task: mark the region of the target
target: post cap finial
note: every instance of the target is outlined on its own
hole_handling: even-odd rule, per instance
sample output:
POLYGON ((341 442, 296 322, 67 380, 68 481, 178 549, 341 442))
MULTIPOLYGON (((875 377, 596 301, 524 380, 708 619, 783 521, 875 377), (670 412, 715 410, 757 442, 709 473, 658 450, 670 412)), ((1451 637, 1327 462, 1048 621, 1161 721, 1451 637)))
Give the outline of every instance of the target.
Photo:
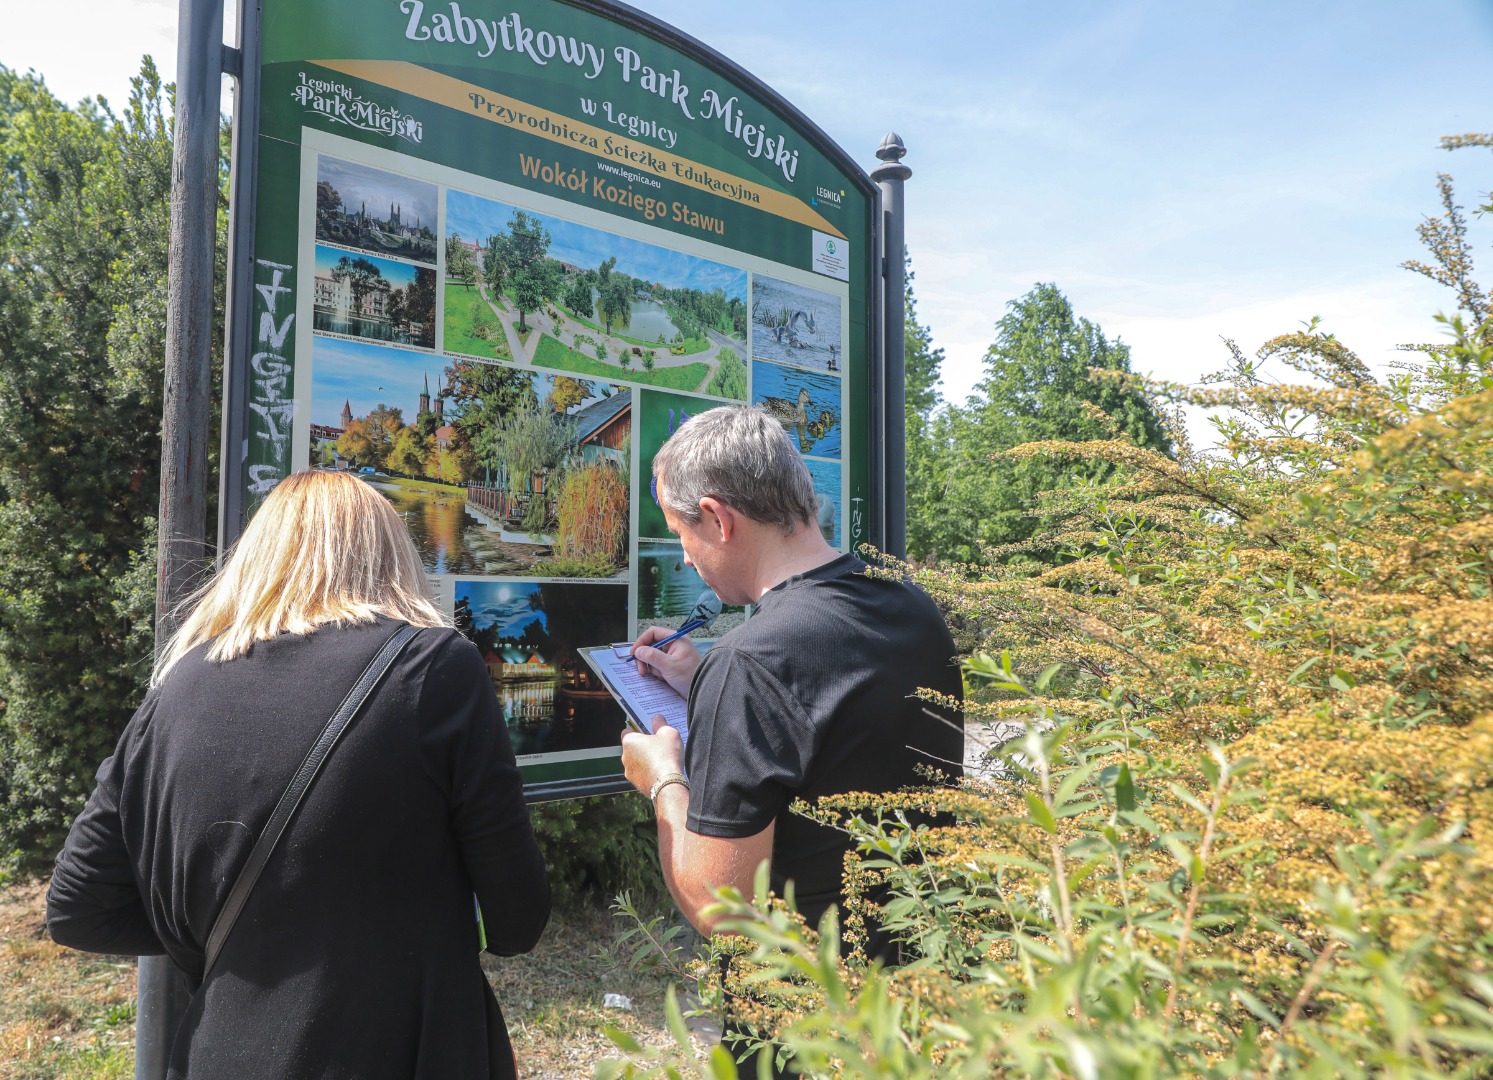
POLYGON ((895 132, 888 132, 883 138, 880 145, 876 151, 876 158, 886 162, 900 161, 906 155, 907 150, 900 135, 895 132))

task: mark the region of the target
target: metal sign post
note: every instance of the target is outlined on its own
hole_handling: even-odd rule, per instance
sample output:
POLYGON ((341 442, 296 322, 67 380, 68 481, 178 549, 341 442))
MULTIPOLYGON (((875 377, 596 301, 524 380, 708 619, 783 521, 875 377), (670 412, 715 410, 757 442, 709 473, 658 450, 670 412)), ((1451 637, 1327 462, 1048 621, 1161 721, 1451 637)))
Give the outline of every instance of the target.
MULTIPOLYGON (((179 11, 178 62, 175 103, 168 292, 157 573, 156 646, 159 651, 175 630, 178 607, 198 584, 207 565, 206 530, 214 280, 223 18, 222 0, 181 0, 179 11)), ((185 980, 167 957, 141 957, 137 975, 136 1080, 157 1080, 165 1076, 172 1042, 190 998, 185 980)))
POLYGON ((904 183, 913 173, 901 160, 907 152, 900 136, 892 131, 884 137, 875 155, 884 163, 873 170, 870 176, 880 185, 883 211, 882 253, 884 332, 884 354, 882 384, 884 391, 884 551, 900 559, 906 559, 905 301, 905 218, 904 183))

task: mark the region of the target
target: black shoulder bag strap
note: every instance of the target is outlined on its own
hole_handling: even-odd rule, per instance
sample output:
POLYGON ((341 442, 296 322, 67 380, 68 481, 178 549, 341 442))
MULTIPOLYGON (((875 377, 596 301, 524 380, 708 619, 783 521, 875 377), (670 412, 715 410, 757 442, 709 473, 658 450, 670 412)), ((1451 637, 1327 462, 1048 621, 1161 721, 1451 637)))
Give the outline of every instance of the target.
POLYGON ((406 624, 397 629, 370 662, 327 723, 283 794, 250 853, 249 857, 231 889, 206 941, 203 980, 210 973, 254 886, 296 810, 336 744, 409 640, 418 632, 418 628, 406 624))

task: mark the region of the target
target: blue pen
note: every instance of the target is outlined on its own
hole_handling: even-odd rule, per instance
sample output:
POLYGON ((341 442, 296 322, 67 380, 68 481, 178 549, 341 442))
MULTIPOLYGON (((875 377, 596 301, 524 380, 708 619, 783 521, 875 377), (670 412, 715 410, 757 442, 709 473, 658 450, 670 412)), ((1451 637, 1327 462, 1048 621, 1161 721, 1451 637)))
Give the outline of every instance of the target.
MULTIPOLYGON (((676 640, 705 625, 710 620, 697 618, 688 621, 678 630, 664 639, 650 644, 654 648, 660 648, 676 640)), ((629 654, 625 659, 636 660, 636 655, 629 654)))

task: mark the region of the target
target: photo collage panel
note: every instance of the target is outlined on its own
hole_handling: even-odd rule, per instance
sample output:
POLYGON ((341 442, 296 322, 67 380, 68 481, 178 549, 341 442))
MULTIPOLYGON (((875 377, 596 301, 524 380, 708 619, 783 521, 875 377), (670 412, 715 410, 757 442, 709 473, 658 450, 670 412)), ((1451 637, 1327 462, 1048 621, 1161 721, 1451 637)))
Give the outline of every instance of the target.
POLYGON ((690 635, 705 646, 749 615, 742 607, 722 607, 671 534, 649 488, 657 448, 691 417, 726 402, 756 403, 782 424, 814 478, 817 523, 829 544, 844 548, 842 318, 840 297, 509 202, 321 153, 316 158, 314 264, 309 365, 310 467, 352 471, 387 498, 408 528, 437 597, 484 658, 520 759, 538 761, 615 752, 623 714, 576 652, 581 647, 631 639, 649 624, 677 629, 693 617, 708 620, 690 635))

